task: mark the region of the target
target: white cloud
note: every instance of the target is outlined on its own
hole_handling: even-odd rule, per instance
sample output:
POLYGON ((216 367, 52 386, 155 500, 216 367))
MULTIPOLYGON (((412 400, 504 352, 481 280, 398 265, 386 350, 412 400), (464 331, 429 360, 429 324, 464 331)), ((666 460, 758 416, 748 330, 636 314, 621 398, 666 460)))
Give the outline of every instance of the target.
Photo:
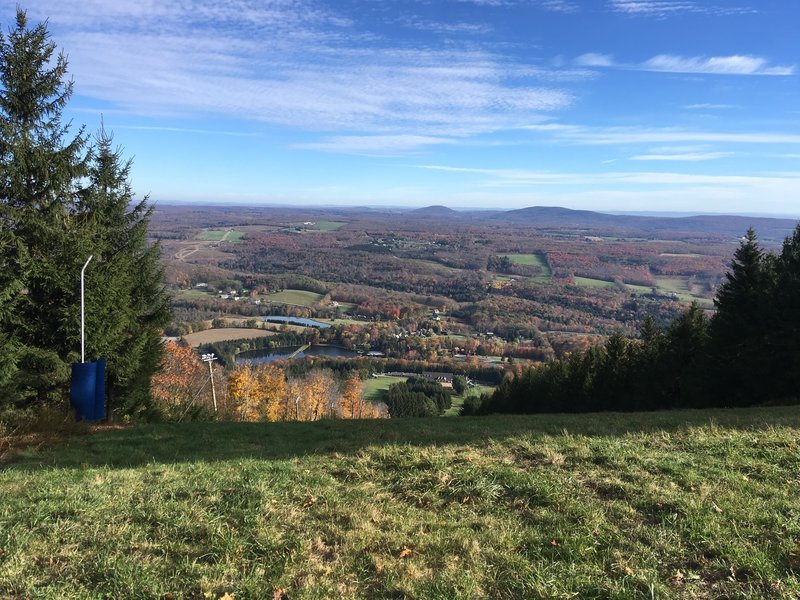
MULTIPOLYGON (((560 110, 572 104, 572 95, 556 86, 561 82, 587 79, 592 74, 577 70, 553 70, 521 63, 506 55, 473 47, 464 49, 447 46, 411 50, 359 29, 346 17, 321 7, 313 0, 240 0, 235 7, 212 0, 185 0, 173 3, 154 0, 41 0, 30 18, 49 17, 50 27, 68 55, 78 97, 91 97, 103 103, 103 112, 158 116, 225 116, 317 131, 348 131, 360 134, 405 134, 421 136, 463 136, 516 127, 541 113, 560 110)), ((471 24, 453 23, 453 30, 470 31, 471 24)), ((474 33, 486 30, 477 24, 474 33)))
POLYGON ((734 154, 730 152, 687 152, 683 153, 644 154, 633 156, 629 160, 644 161, 687 161, 691 162, 713 160, 728 157, 734 154))
POLYGON ((586 53, 576 58, 575 63, 580 66, 591 67, 610 67, 614 66, 614 61, 612 55, 597 53, 586 53))
POLYGON ((664 54, 653 57, 638 66, 639 69, 665 72, 732 75, 793 75, 795 66, 770 66, 765 58, 741 55, 706 57, 686 57, 664 54))
POLYGON ((699 13, 717 15, 729 15, 753 13, 758 11, 749 7, 741 6, 724 6, 712 4, 705 0, 698 2, 691 0, 610 0, 610 6, 613 11, 630 15, 663 18, 688 13, 699 13))
POLYGON ((406 17, 399 20, 403 26, 422 31, 426 31, 444 35, 481 35, 491 33, 495 29, 486 23, 449 22, 431 21, 414 17, 406 17))
POLYGON ((741 108, 741 106, 730 104, 699 103, 694 104, 686 105, 683 108, 690 110, 721 110, 741 108))
POLYGON ((553 134, 555 138, 567 142, 597 145, 638 144, 707 144, 719 143, 736 144, 786 144, 795 145, 800 144, 800 134, 767 132, 728 132, 698 131, 669 128, 639 128, 623 127, 597 128, 555 123, 525 125, 527 130, 553 134))
POLYGON ((451 144, 456 143, 456 139, 439 137, 414 135, 374 135, 372 136, 333 136, 321 142, 296 144, 294 148, 317 150, 331 152, 354 154, 383 155, 392 155, 403 154, 432 145, 451 144))

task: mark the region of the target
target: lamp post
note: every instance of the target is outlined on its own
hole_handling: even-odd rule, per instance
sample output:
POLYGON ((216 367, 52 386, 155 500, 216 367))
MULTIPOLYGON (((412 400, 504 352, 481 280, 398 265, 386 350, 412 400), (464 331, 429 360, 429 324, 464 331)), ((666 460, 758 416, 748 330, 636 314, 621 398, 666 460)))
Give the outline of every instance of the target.
POLYGON ((212 391, 213 404, 215 413, 217 413, 217 403, 214 383, 213 374, 213 370, 212 363, 218 359, 212 352, 208 354, 203 354, 201 357, 202 361, 207 362, 209 366, 210 378, 211 379, 212 391))
POLYGON ((84 294, 85 288, 84 279, 85 271, 89 263, 92 259, 94 255, 90 255, 88 258, 81 271, 80 277, 81 281, 81 363, 85 363, 85 340, 84 317, 85 311, 84 294))

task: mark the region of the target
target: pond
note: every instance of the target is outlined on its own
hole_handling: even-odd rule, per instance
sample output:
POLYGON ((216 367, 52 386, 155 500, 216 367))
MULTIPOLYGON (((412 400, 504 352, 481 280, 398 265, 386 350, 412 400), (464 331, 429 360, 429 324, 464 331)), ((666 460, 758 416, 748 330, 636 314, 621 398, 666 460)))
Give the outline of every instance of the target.
POLYGON ((314 327, 322 329, 326 329, 331 327, 331 325, 326 323, 307 318, 280 316, 267 316, 262 319, 267 322, 278 323, 282 323, 310 327, 314 327))
MULTIPOLYGON (((293 346, 291 347, 282 347, 248 351, 237 354, 236 359, 237 364, 248 361, 254 364, 263 364, 282 359, 287 359, 302 346, 293 346)), ((300 359, 306 356, 324 356, 347 357, 357 356, 358 353, 338 346, 322 345, 313 345, 306 349, 297 353, 294 358, 300 359)))

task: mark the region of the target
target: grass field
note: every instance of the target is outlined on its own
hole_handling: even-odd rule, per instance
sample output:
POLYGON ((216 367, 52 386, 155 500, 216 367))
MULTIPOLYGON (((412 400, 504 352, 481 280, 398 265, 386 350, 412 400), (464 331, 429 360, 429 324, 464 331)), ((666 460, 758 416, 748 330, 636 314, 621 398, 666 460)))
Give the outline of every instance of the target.
POLYGON ((582 287, 597 288, 607 288, 605 289, 620 288, 616 283, 609 281, 591 278, 574 276, 575 285, 582 287))
POLYGON ((362 391, 362 398, 372 402, 378 402, 382 400, 384 392, 392 385, 398 383, 407 381, 407 377, 395 377, 379 375, 378 377, 369 378, 364 381, 364 387, 362 391))
POLYGON ((796 598, 800 593, 800 408, 755 409, 614 415, 559 415, 266 424, 199 423, 148 425, 73 438, 67 446, 45 451, 27 451, 0 469, 0 598, 340 598, 495 599, 540 598, 796 598))
POLYGON ((507 257, 512 263, 521 265, 534 266, 540 268, 542 274, 536 277, 535 280, 541 282, 546 282, 550 280, 552 276, 551 270, 543 258, 540 254, 508 254, 507 257))
POLYGON ((249 339, 272 336, 274 332, 258 329, 234 327, 232 328, 222 328, 210 329, 189 334, 182 336, 185 341, 191 346, 195 347, 206 344, 224 341, 243 339, 249 339))
POLYGON ((245 232, 241 231, 221 229, 206 229, 197 234, 196 239, 206 241, 229 241, 234 242, 239 241, 244 237, 245 232))
POLYGON ((325 220, 315 221, 315 226, 317 230, 324 232, 336 231, 348 223, 344 222, 332 221, 325 220))
POLYGON ((306 306, 310 306, 318 302, 323 298, 322 294, 301 290, 287 289, 282 291, 267 295, 264 299, 268 302, 306 306))

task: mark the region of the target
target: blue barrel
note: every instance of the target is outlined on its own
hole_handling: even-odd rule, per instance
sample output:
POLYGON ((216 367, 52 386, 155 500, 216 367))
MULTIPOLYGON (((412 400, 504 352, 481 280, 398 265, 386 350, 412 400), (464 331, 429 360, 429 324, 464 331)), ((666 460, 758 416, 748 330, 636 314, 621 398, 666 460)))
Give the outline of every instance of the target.
POLYGON ((94 410, 94 421, 100 421, 105 419, 105 381, 106 359, 99 359, 95 362, 96 366, 96 384, 94 410))
POLYGON ((70 393, 71 404, 75 411, 76 420, 80 421, 84 420, 90 422, 95 420, 95 408, 97 389, 97 367, 96 363, 73 363, 70 393))

